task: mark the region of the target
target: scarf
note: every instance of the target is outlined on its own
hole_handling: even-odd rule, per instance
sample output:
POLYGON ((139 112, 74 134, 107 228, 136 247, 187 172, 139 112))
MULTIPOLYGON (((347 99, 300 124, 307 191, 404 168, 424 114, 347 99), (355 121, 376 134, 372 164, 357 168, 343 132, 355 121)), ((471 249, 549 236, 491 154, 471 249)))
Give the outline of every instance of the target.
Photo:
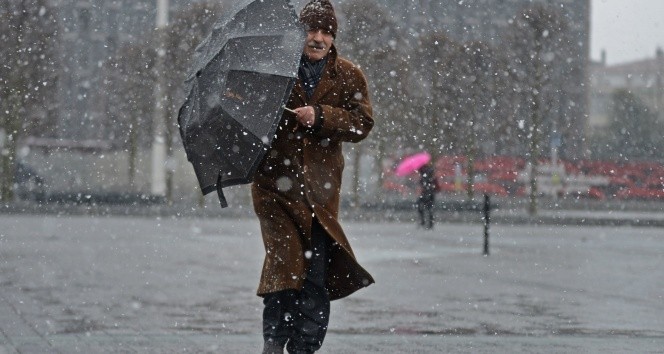
POLYGON ((324 68, 327 62, 327 56, 324 58, 316 62, 311 62, 303 56, 300 62, 299 70, 298 75, 303 84, 303 87, 307 95, 307 98, 311 98, 311 97, 315 91, 316 87, 322 78, 324 68))

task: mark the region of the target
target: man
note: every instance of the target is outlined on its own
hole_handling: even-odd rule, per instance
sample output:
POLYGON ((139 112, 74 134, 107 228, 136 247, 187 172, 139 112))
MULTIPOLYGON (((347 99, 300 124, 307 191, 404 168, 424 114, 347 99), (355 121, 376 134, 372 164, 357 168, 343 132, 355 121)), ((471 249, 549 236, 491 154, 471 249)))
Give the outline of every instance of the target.
POLYGON ((299 18, 306 28, 307 34, 297 82, 287 104, 295 113, 285 112, 270 150, 259 167, 252 186, 252 195, 255 211, 259 219, 266 253, 260 283, 257 293, 264 298, 263 328, 265 345, 263 353, 283 353, 284 347, 291 353, 313 353, 321 347, 328 325, 331 300, 342 298, 375 282, 370 274, 358 264, 348 241, 338 221, 340 187, 344 163, 341 142, 358 142, 364 139, 373 127, 372 110, 363 73, 349 61, 338 56, 334 43, 337 29, 337 21, 333 7, 328 0, 313 0, 303 8, 299 18))

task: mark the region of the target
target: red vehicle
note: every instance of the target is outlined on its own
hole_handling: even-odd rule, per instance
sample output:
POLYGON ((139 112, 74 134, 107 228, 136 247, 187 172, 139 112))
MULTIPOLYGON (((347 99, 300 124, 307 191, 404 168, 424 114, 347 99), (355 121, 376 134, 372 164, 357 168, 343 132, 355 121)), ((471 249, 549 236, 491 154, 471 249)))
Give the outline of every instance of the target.
POLYGON ((634 187, 630 188, 626 188, 621 190, 616 193, 616 198, 623 199, 653 199, 664 200, 664 190, 660 189, 656 189, 639 187, 634 187))

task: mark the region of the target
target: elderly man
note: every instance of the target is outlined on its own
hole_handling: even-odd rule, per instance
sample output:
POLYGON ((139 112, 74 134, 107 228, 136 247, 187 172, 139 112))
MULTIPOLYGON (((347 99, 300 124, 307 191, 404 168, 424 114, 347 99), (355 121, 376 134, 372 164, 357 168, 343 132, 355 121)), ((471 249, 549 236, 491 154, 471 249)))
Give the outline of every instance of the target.
POLYGON ((349 61, 338 56, 334 43, 337 29, 337 20, 331 3, 326 0, 313 0, 305 6, 299 17, 306 28, 307 34, 297 82, 286 106, 296 113, 285 112, 272 146, 258 170, 252 186, 254 209, 259 219, 266 253, 258 294, 264 298, 263 328, 265 345, 263 353, 283 353, 284 347, 291 353, 313 353, 321 347, 328 325, 331 300, 342 298, 375 282, 370 274, 360 266, 338 221, 339 197, 344 161, 342 151, 342 142, 359 142, 368 135, 374 124, 365 77, 359 68, 349 61))

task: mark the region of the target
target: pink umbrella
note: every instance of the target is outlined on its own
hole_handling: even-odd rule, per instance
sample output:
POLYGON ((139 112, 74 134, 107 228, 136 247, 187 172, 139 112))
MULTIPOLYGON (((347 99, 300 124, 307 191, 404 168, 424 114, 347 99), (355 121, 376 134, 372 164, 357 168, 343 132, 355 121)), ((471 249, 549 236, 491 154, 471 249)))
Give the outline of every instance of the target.
POLYGON ((427 152, 422 152, 407 157, 403 159, 395 169, 395 174, 398 176, 405 176, 417 170, 431 161, 431 155, 427 152))

